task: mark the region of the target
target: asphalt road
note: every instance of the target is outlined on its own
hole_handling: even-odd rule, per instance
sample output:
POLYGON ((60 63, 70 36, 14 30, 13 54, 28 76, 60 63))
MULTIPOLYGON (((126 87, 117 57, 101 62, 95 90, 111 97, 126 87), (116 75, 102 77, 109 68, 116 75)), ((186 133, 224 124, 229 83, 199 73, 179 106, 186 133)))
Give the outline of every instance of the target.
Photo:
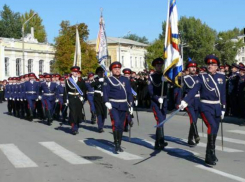
MULTIPOLYGON (((122 144, 124 152, 117 155, 113 153, 113 139, 110 120, 108 116, 105 125, 105 133, 97 133, 97 125, 92 125, 88 122, 81 124, 80 133, 75 136, 70 134, 70 127, 66 125, 60 127, 59 122, 54 121, 52 126, 48 126, 44 123, 36 119, 37 122, 31 122, 23 120, 4 114, 7 110, 6 103, 0 105, 0 182, 59 182, 63 181, 76 182, 74 181, 95 182, 101 181, 110 182, 126 182, 130 181, 145 182, 163 181, 172 182, 198 182, 214 182, 238 181, 245 182, 245 128, 238 125, 240 121, 235 120, 227 117, 223 126, 224 130, 224 148, 222 150, 220 137, 216 143, 217 147, 216 154, 219 160, 217 166, 210 168, 206 166, 204 162, 206 146, 206 135, 202 133, 202 121, 198 119, 198 129, 200 133, 201 143, 192 148, 186 145, 186 140, 188 136, 189 124, 189 120, 187 116, 179 115, 173 117, 169 122, 165 124, 165 133, 169 145, 164 151, 153 151, 155 128, 154 130, 155 121, 152 112, 143 111, 139 112, 140 125, 138 126, 135 118, 131 141, 129 142, 128 133, 124 133, 124 140, 122 144)), ((90 118, 88 103, 85 106, 87 120, 90 118)), ((206 128, 204 125, 204 133, 206 133, 206 128)))

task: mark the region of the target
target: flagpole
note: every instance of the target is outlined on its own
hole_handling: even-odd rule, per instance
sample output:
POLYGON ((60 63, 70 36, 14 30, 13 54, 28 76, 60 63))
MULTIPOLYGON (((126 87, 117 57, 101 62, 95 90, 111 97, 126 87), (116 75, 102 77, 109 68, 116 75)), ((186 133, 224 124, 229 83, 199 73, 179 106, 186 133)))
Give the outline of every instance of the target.
MULTIPOLYGON (((168 37, 168 33, 169 19, 169 12, 170 0, 168 0, 168 4, 167 15, 166 25, 165 36, 164 51, 164 59, 166 59, 165 50, 165 49, 167 45, 168 37)), ((161 98, 163 97, 164 85, 164 81, 162 78, 162 83, 161 94, 161 98)), ((165 66, 164 64, 163 76, 164 78, 164 74, 165 66)), ((162 102, 160 105, 160 109, 162 109, 162 102)))

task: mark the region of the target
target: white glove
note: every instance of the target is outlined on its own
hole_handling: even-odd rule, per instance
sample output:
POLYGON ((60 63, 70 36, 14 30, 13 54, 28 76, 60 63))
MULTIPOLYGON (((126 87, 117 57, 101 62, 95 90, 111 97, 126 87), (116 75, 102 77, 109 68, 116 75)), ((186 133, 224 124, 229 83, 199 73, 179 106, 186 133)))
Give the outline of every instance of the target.
POLYGON ((104 82, 104 78, 99 78, 99 82, 104 82))
POLYGON ((162 76, 161 79, 162 83, 163 82, 166 80, 164 76, 162 76))
POLYGON ((23 101, 23 99, 20 99, 20 101, 23 101))
POLYGON ((67 103, 63 103, 67 106, 68 106, 69 102, 68 98, 66 102, 67 103))
POLYGON ((80 101, 82 102, 84 100, 83 97, 79 97, 80 101))
POLYGON ((37 102, 39 99, 36 99, 37 102))
POLYGON ((131 116, 133 113, 133 107, 130 107, 129 110, 131 116))
POLYGON ((188 105, 184 100, 182 100, 180 105, 179 106, 180 110, 184 110, 188 105))
POLYGON ((26 99, 23 100, 26 101, 26 99))
POLYGON ((225 115, 225 111, 221 111, 221 119, 223 120, 225 115))
POLYGON ((11 96, 9 99, 10 100, 12 100, 11 96))
POLYGON ((158 101, 161 105, 163 102, 163 98, 159 98, 158 101))
POLYGON ((19 99, 15 99, 18 101, 19 101, 19 99))
POLYGON ((56 103, 59 102, 59 99, 56 99, 55 101, 56 103))
POLYGON ((5 98, 5 100, 8 100, 8 98, 5 98))
POLYGON ((110 102, 106 102, 105 105, 108 109, 109 110, 113 109, 112 108, 112 106, 110 102))
POLYGON ((138 106, 138 100, 135 100, 134 102, 135 106, 138 106))
POLYGON ((38 99, 41 100, 42 98, 42 96, 38 96, 38 99))

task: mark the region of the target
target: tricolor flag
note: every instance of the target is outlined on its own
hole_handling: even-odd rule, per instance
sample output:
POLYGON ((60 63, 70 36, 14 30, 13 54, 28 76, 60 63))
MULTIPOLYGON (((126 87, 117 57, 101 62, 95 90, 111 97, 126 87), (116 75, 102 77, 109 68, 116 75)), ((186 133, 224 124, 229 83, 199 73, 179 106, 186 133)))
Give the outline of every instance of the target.
POLYGON ((104 22, 102 14, 101 13, 100 22, 100 28, 98 34, 97 40, 96 43, 96 52, 99 65, 104 69, 105 73, 106 76, 107 74, 106 68, 105 64, 105 60, 106 61, 108 57, 108 53, 107 42, 105 30, 104 22))
POLYGON ((78 30, 78 26, 76 26, 76 44, 75 48, 74 61, 73 66, 79 66, 81 69, 81 48, 79 35, 78 30))
POLYGON ((164 72, 165 77, 170 81, 174 83, 180 87, 178 83, 178 77, 181 73, 183 69, 183 61, 181 58, 179 49, 179 45, 180 41, 179 42, 178 22, 178 16, 176 4, 176 0, 170 0, 170 1, 168 5, 168 11, 166 25, 165 43, 164 48, 165 65, 164 72))

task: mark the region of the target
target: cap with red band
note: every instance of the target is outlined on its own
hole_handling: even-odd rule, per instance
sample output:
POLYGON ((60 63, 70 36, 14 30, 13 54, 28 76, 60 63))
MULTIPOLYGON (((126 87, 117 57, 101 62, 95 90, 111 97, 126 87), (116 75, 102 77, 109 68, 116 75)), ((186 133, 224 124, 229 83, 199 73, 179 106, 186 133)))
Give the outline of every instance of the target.
POLYGON ((117 61, 112 63, 111 64, 109 68, 110 71, 112 71, 112 69, 117 68, 121 68, 122 66, 120 62, 117 61))

